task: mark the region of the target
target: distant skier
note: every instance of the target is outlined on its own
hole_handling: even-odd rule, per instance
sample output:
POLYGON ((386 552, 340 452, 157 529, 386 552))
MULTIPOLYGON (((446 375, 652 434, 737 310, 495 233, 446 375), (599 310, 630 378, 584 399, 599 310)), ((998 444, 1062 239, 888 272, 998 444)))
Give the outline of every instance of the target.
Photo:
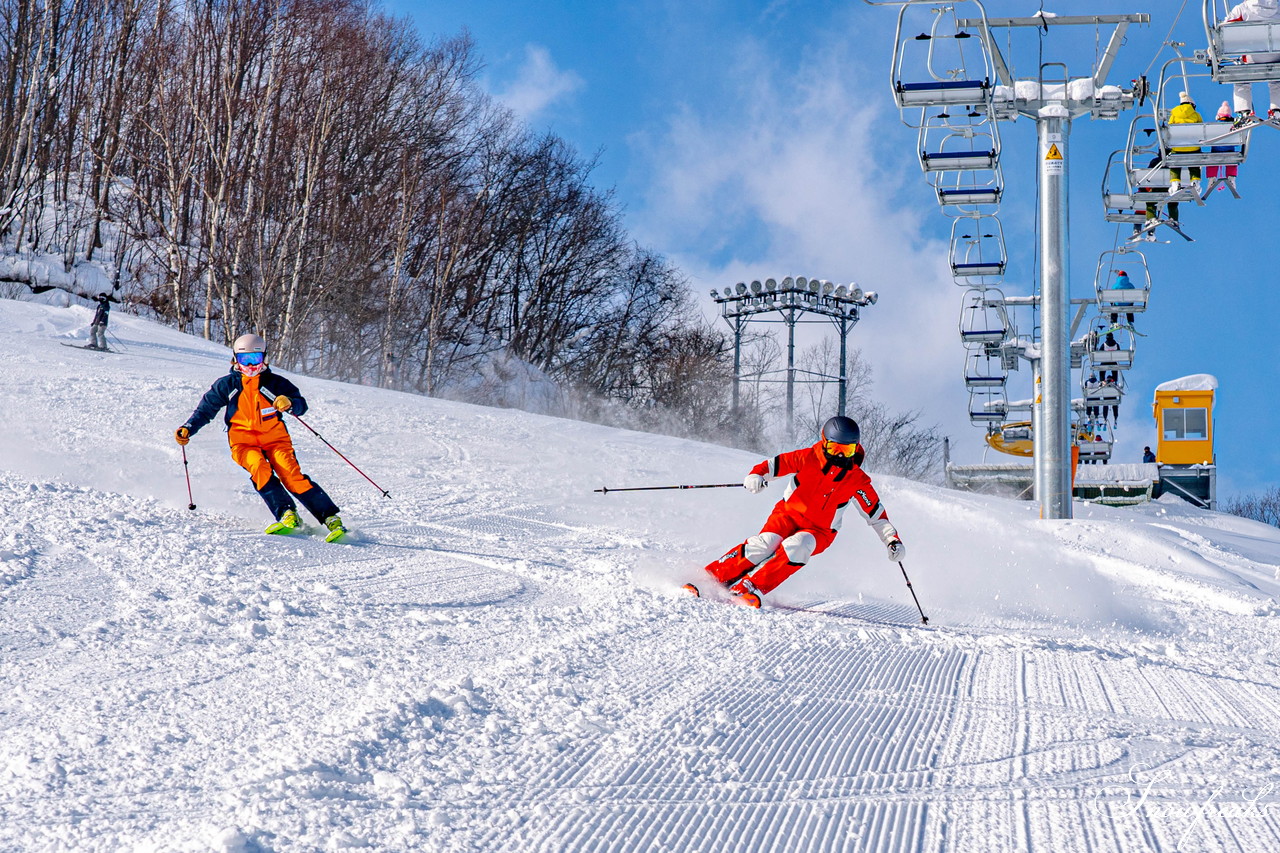
POLYGON ((334 541, 346 533, 337 506, 323 489, 300 470, 290 436, 282 418, 283 413, 292 411, 299 416, 307 411, 307 404, 296 386, 287 379, 271 371, 266 359, 266 342, 256 334, 245 334, 234 342, 231 372, 213 384, 191 416, 175 433, 175 440, 183 446, 224 407, 231 454, 234 461, 249 472, 254 486, 277 520, 264 531, 268 533, 288 533, 301 524, 290 492, 329 530, 326 541, 334 541))
POLYGON ((761 597, 775 589, 813 556, 829 548, 838 532, 846 505, 853 503, 887 546, 890 561, 904 560, 905 547, 882 505, 868 475, 860 467, 864 456, 858 424, 850 417, 831 417, 822 428, 820 440, 814 445, 775 456, 756 465, 744 479, 744 487, 756 494, 773 478, 795 475, 758 535, 751 537, 706 567, 706 571, 749 606, 760 607, 761 597))
POLYGON ((102 293, 95 297, 98 304, 90 326, 90 340, 87 348, 102 350, 107 350, 106 335, 106 329, 109 321, 110 305, 110 298, 108 294, 102 293))

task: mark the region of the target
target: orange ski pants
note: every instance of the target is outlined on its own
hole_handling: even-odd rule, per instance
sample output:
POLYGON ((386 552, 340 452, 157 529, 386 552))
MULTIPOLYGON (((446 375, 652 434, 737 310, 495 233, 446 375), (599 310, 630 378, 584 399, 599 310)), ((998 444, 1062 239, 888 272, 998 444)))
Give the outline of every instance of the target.
POLYGON ((236 443, 230 446, 232 459, 250 474, 255 488, 260 491, 266 486, 274 472, 289 492, 299 494, 309 491, 313 486, 312 482, 302 473, 290 438, 286 435, 280 439, 261 444, 236 443))
POLYGON ((718 560, 706 566, 705 570, 723 584, 729 586, 748 576, 755 587, 763 594, 769 593, 808 562, 809 558, 829 548, 836 536, 836 530, 815 525, 803 516, 791 510, 780 501, 766 521, 758 535, 735 547, 718 560), (808 537, 813 539, 812 551, 808 546, 808 537))

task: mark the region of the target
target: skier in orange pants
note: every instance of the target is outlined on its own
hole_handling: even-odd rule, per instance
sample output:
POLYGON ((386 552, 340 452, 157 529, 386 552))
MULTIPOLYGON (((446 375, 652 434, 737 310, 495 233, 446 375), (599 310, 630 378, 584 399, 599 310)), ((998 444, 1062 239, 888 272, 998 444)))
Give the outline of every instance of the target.
POLYGON ((744 487, 756 494, 773 478, 795 475, 782 500, 778 502, 760 532, 705 567, 706 571, 745 603, 758 608, 762 599, 816 555, 827 549, 835 539, 845 507, 852 502, 885 543, 890 561, 904 560, 905 547, 882 505, 868 475, 860 467, 864 455, 858 426, 852 418, 837 416, 826 421, 818 443, 758 463, 744 479, 744 487))
POLYGON ((305 414, 308 405, 296 386, 286 378, 272 372, 267 364, 265 340, 255 334, 246 334, 235 340, 231 372, 214 383, 191 416, 175 433, 175 440, 183 446, 224 407, 232 459, 250 474, 254 486, 277 520, 266 528, 267 533, 287 533, 301 524, 291 493, 328 529, 327 540, 334 541, 346 533, 337 506, 325 491, 302 472, 295 456, 291 438, 281 416, 286 412, 305 414))

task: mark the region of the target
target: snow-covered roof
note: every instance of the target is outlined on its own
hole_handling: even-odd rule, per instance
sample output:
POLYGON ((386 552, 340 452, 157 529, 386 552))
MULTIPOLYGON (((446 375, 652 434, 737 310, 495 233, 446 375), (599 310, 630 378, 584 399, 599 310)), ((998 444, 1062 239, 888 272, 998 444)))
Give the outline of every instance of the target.
POLYGON ((1193 391, 1216 390, 1218 386, 1218 381, 1216 377, 1210 374, 1193 374, 1162 383, 1156 387, 1155 392, 1168 391, 1193 391))

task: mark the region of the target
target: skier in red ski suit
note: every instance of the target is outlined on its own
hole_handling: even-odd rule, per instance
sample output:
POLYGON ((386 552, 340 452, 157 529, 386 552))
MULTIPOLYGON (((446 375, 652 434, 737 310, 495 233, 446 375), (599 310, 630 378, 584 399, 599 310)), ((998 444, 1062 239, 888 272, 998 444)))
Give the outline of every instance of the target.
POLYGON ((860 431, 854 419, 838 415, 825 422, 820 442, 758 463, 744 479, 744 486, 754 494, 762 490, 772 478, 795 475, 760 531, 705 567, 706 571, 748 605, 760 607, 760 597, 772 591, 818 553, 828 549, 836 537, 846 505, 853 503, 886 545, 890 561, 904 560, 905 547, 882 505, 868 475, 860 467, 865 452, 859 443, 860 431))

